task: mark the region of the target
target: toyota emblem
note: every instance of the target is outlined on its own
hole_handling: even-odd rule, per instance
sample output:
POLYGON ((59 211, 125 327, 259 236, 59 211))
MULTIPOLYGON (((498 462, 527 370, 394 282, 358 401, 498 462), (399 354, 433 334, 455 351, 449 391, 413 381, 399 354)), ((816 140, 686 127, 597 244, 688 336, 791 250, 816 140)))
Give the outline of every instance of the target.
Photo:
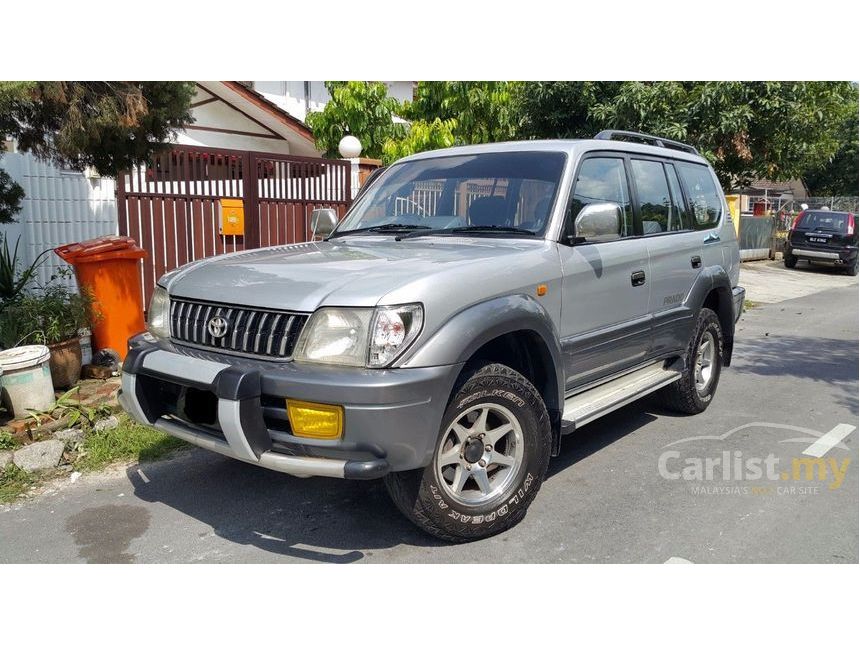
POLYGON ((227 333, 229 329, 229 322, 224 318, 220 316, 215 316, 209 320, 207 326, 209 332, 213 338, 223 338, 227 333))

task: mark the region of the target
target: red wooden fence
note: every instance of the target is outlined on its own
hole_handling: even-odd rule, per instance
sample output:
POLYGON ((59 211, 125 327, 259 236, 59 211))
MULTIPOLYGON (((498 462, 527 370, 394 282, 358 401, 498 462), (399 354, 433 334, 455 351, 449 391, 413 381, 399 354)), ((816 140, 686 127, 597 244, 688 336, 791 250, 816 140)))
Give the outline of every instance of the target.
POLYGON ((151 162, 119 177, 117 188, 119 233, 133 237, 149 253, 141 269, 145 304, 148 302, 157 280, 166 272, 194 260, 235 251, 306 241, 310 235, 310 213, 316 207, 334 207, 342 217, 351 202, 350 165, 347 161, 322 159, 192 146, 174 146, 170 151, 157 155, 151 162), (219 230, 220 198, 243 199, 245 215, 245 231, 243 236, 220 235, 219 230))

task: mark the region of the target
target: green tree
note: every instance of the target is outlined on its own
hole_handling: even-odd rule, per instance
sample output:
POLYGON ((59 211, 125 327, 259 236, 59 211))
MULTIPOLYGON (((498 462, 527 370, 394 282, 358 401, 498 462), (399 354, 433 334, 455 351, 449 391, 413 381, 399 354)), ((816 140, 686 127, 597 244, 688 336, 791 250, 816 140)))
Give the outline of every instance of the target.
MULTIPOLYGON (((79 170, 92 165, 101 175, 114 176, 119 172, 149 159, 152 154, 168 147, 174 131, 192 122, 190 104, 195 91, 193 83, 177 82, 111 81, 107 82, 0 82, 0 138, 13 137, 20 150, 32 152, 39 158, 79 170)), ((20 207, 21 192, 5 173, 0 176, 0 222, 10 220, 20 207)))
POLYGON ((317 146, 327 156, 336 157, 338 142, 348 133, 356 136, 363 145, 363 155, 382 159, 388 163, 408 154, 455 145, 507 140, 514 136, 516 113, 513 102, 514 83, 491 81, 419 82, 416 88, 415 99, 402 104, 387 95, 387 89, 382 82, 333 81, 325 83, 331 98, 322 111, 309 114, 306 120, 316 139, 317 146))
POLYGON ((840 146, 833 157, 824 165, 812 169, 804 176, 807 186, 813 195, 830 196, 858 196, 858 175, 860 171, 858 164, 858 147, 860 143, 858 139, 858 102, 851 102, 839 136, 840 146))
POLYGON ((431 121, 416 121, 410 124, 407 133, 401 138, 391 138, 384 143, 382 159, 386 165, 392 163, 400 158, 423 151, 450 147, 454 144, 456 139, 453 131, 457 124, 451 119, 444 120, 436 118, 431 121))
POLYGON ((596 83, 541 82, 524 84, 519 92, 520 134, 529 137, 588 137, 605 128, 639 131, 681 140, 695 145, 712 163, 725 188, 744 186, 756 178, 783 180, 799 177, 807 170, 823 164, 835 154, 840 145, 839 136, 849 103, 857 103, 857 86, 846 82, 644 82, 596 83))
POLYGON ((341 139, 349 133, 361 141, 363 147, 362 156, 381 159, 385 142, 389 139, 402 137, 404 133, 403 124, 395 122, 394 118, 400 103, 387 95, 387 87, 382 82, 349 81, 326 81, 325 86, 331 98, 322 111, 307 114, 306 123, 313 131, 317 148, 322 151, 326 157, 339 157, 338 145, 341 139))
POLYGON ((595 120, 589 115, 593 106, 610 100, 617 95, 622 84, 618 82, 525 82, 516 86, 514 102, 517 112, 517 135, 522 138, 563 138, 567 139, 592 137, 598 130, 595 120))
MULTIPOLYGON (((14 220, 14 218, 21 209, 21 201, 24 196, 24 192, 20 185, 13 181, 5 170, 0 169, 0 224, 10 222, 14 220)), ((1 156, 3 151, 0 151, 1 156)))
POLYGON ((400 111, 400 115, 409 121, 430 123, 437 119, 449 124, 454 141, 448 145, 475 144, 509 140, 515 136, 515 115, 513 101, 515 83, 496 81, 422 81, 417 84, 414 101, 405 103, 400 111))

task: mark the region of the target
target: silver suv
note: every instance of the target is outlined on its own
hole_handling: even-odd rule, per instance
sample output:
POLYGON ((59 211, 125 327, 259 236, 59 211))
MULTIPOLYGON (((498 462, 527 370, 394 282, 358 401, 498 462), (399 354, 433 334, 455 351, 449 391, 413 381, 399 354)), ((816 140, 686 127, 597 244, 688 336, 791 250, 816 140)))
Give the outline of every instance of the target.
POLYGON ((455 148, 414 155, 390 166, 366 188, 339 225, 326 209, 313 212, 312 225, 325 240, 213 257, 163 276, 150 304, 148 332, 133 338, 123 368, 121 403, 132 416, 191 443, 243 461, 293 475, 362 479, 383 478, 396 506, 419 527, 445 540, 466 541, 497 534, 520 522, 541 486, 551 456, 558 454, 562 435, 655 390, 669 408, 691 414, 704 411, 714 396, 722 367, 730 364, 735 326, 745 293, 738 285, 739 250, 723 194, 710 165, 688 145, 636 133, 607 131, 590 140, 515 142, 455 148))

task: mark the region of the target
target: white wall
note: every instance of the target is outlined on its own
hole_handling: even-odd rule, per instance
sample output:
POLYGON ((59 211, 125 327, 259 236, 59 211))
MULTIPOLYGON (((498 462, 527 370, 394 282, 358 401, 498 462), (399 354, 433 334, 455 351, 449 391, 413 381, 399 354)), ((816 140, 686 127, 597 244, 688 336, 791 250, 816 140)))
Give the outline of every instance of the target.
POLYGON ((388 89, 388 95, 396 99, 401 102, 413 100, 413 81, 385 81, 385 84, 388 89))
MULTIPOLYGON (((41 162, 29 153, 6 153, 0 159, 0 164, 25 191, 21 212, 17 215, 15 224, 0 225, 0 232, 9 237, 11 247, 20 235, 19 260, 28 265, 43 251, 64 244, 117 233, 117 213, 114 179, 88 179, 80 172, 65 172, 53 165, 41 162)), ((57 267, 68 265, 50 252, 39 272, 38 279, 45 283, 57 267)))
MULTIPOLYGON (((253 81, 254 90, 261 94, 266 98, 287 111, 293 116, 304 121, 308 111, 320 111, 331 98, 322 81, 307 81, 311 96, 306 101, 305 81, 253 81)), ((413 89, 413 81, 384 81, 389 95, 401 102, 412 99, 413 89)))
POLYGON ((260 152, 269 152, 281 154, 291 154, 289 143, 283 140, 266 139, 249 136, 198 130, 179 131, 174 143, 182 145, 191 145, 260 152))
POLYGON ((309 111, 317 111, 322 110, 324 105, 331 99, 322 81, 254 81, 254 89, 266 98, 285 110, 294 117, 304 121, 309 111), (307 83, 307 96, 305 83, 307 83))
MULTIPOLYGON (((289 143, 282 139, 274 139, 256 135, 271 135, 268 130, 223 102, 216 101, 198 106, 192 109, 194 120, 193 125, 247 133, 242 135, 229 132, 215 132, 207 130, 188 129, 178 132, 175 144, 194 145, 286 154, 291 154, 289 143)), ((209 93, 198 92, 195 101, 209 97, 209 93)))

